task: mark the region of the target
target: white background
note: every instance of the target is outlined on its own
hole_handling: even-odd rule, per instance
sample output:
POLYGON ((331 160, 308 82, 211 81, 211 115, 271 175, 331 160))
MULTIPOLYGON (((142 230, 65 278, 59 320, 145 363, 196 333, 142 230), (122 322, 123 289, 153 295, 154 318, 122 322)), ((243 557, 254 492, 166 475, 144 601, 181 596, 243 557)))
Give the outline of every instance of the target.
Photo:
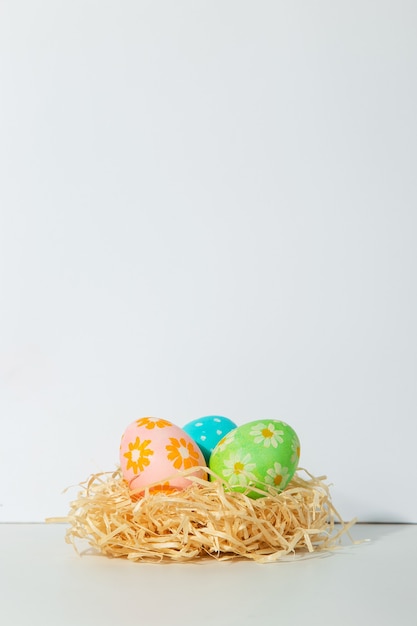
POLYGON ((112 470, 117 463, 119 439, 125 427, 137 417, 151 414, 171 419, 179 425, 204 414, 221 413, 240 423, 266 417, 286 420, 297 430, 302 443, 301 465, 332 480, 334 502, 346 519, 357 515, 361 521, 417 522, 415 468, 417 344, 416 245, 417 85, 417 6, 413 1, 330 0, 283 2, 256 1, 0 0, 0 521, 37 521, 67 512, 69 496, 59 492, 98 470, 112 470))

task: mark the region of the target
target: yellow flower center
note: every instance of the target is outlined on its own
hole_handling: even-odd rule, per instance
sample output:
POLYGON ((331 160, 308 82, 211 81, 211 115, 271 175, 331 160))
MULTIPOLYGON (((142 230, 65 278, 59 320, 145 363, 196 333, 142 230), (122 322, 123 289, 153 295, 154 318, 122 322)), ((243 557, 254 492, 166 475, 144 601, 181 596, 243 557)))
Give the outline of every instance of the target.
POLYGON ((238 474, 242 472, 244 468, 244 465, 240 462, 236 462, 234 465, 234 473, 237 474, 238 474))
POLYGON ((281 484, 282 480, 282 476, 280 475, 276 475, 274 479, 274 484, 275 486, 279 486, 281 484))
POLYGON ((267 428, 266 428, 261 431, 264 438, 271 438, 273 436, 273 432, 267 428))

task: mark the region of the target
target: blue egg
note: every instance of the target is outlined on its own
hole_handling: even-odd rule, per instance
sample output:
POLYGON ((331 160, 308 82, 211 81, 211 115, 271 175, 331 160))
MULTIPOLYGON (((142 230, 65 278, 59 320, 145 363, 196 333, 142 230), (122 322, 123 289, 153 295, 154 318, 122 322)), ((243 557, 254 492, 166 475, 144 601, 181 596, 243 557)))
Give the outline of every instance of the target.
POLYGON ((183 429, 197 444, 201 450, 208 466, 211 453, 216 446, 225 435, 238 426, 233 421, 223 416, 212 415, 196 419, 186 424, 183 429))

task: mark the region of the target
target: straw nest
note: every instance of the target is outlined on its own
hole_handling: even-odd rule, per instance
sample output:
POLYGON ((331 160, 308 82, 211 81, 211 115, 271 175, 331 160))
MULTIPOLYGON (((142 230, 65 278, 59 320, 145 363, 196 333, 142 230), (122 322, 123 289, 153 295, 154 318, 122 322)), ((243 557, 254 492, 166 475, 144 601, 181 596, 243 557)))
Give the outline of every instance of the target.
POLYGON ((50 518, 48 522, 64 522, 69 524, 65 540, 76 548, 77 539, 86 540, 95 551, 110 557, 124 557, 133 561, 151 562, 170 561, 183 562, 209 557, 219 559, 245 558, 264 563, 277 561, 291 555, 304 555, 333 548, 340 544, 340 538, 355 522, 344 523, 333 505, 325 476, 314 477, 303 469, 304 479, 298 472, 286 489, 281 493, 262 491, 263 497, 254 500, 241 493, 230 492, 222 481, 208 482, 184 472, 192 481, 190 487, 182 491, 166 492, 149 488, 140 494, 130 491, 119 470, 112 473, 95 474, 80 485, 82 489, 72 504, 67 518, 50 518))

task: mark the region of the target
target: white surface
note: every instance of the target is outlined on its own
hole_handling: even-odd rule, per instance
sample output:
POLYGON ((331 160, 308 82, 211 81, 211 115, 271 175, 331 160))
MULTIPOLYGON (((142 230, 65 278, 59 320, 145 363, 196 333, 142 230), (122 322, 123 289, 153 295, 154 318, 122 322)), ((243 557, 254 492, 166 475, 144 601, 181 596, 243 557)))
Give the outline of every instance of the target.
POLYGON ((0 299, 0 520, 41 521, 49 515, 66 515, 68 500, 59 492, 96 471, 114 469, 121 432, 134 418, 150 414, 173 419, 179 425, 204 414, 221 413, 240 423, 261 417, 285 419, 297 430, 302 443, 302 464, 316 474, 326 473, 334 484, 334 499, 344 516, 374 521, 417 521, 417 499, 407 497, 415 483, 417 311, 416 279, 417 49, 417 3, 408 1, 332 0, 269 1, 131 0, 2 0, 0 7, 0 299))
POLYGON ((213 561, 190 564, 146 565, 94 556, 79 557, 63 540, 65 526, 1 524, 0 529, 0 623, 9 626, 39 625, 82 626, 107 626, 136 623, 166 626, 216 625, 221 626, 275 626, 280 623, 331 626, 393 626, 416 626, 415 587, 417 576, 417 525, 360 525, 352 530, 356 538, 371 538, 370 543, 346 547, 329 556, 300 561, 261 565, 250 562, 218 563, 213 561))

